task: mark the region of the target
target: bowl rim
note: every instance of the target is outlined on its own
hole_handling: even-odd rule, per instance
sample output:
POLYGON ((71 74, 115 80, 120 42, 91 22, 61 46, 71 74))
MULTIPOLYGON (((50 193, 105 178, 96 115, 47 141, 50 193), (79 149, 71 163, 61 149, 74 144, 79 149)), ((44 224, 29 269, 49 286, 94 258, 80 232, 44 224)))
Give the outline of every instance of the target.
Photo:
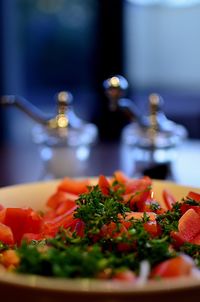
POLYGON ((11 272, 0 272, 0 285, 10 285, 22 288, 39 290, 55 292, 59 292, 73 294, 90 294, 88 295, 97 294, 102 295, 106 294, 111 295, 111 294, 124 295, 140 295, 154 293, 165 293, 175 291, 177 292, 190 289, 200 288, 200 278, 183 277, 175 278, 170 278, 163 280, 151 280, 144 284, 140 284, 128 282, 108 280, 77 279, 57 278, 47 277, 32 275, 27 275, 23 274, 17 275, 11 272))

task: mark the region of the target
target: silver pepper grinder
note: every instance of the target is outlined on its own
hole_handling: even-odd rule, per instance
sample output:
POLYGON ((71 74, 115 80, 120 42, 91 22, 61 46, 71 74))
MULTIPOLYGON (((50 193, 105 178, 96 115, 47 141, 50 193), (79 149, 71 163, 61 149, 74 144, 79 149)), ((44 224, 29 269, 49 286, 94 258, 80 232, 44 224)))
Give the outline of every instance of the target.
POLYGON ((141 174, 149 175, 150 177, 162 179, 168 178, 172 178, 172 170, 171 166, 177 154, 177 148, 187 136, 187 130, 181 125, 179 125, 168 119, 163 111, 163 106, 164 102, 160 95, 156 94, 151 94, 149 97, 149 115, 143 115, 132 100, 123 97, 125 94, 128 87, 128 82, 122 76, 115 76, 104 81, 104 88, 110 104, 115 103, 115 108, 124 112, 129 123, 122 131, 122 143, 128 147, 134 161, 135 169, 134 174, 140 175, 141 174), (113 85, 113 78, 115 83, 119 85, 113 85), (125 84, 124 86, 125 80, 127 84, 124 90, 125 84), (115 90, 114 94, 109 92, 115 90))
POLYGON ((72 176, 84 173, 84 170, 87 164, 87 159, 89 158, 91 147, 95 142, 98 136, 98 132, 97 128, 94 124, 85 122, 76 115, 72 107, 73 99, 71 93, 65 91, 61 91, 56 95, 57 109, 56 114, 49 116, 40 111, 40 110, 22 97, 8 95, 1 97, 0 104, 6 106, 10 105, 15 106, 24 112, 37 123, 33 128, 32 133, 33 140, 38 146, 39 153, 44 166, 44 173, 43 178, 55 178, 67 176, 72 176))

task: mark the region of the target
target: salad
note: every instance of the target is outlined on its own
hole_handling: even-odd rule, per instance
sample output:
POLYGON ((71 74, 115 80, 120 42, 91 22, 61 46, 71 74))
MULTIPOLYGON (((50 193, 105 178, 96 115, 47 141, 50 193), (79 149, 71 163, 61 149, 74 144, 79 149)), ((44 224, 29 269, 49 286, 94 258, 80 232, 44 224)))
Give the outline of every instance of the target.
POLYGON ((163 201, 155 200, 152 185, 152 181, 148 176, 140 179, 131 179, 120 171, 116 171, 112 178, 107 178, 103 175, 99 176, 97 184, 92 185, 88 179, 76 180, 69 178, 63 179, 58 186, 56 192, 46 201, 47 211, 39 212, 29 208, 6 208, 0 205, 0 265, 2 269, 18 273, 31 274, 54 277, 75 278, 90 278, 108 280, 118 280, 136 283, 154 279, 173 278, 183 276, 192 276, 200 278, 200 194, 191 191, 181 201, 177 201, 168 190, 163 190, 163 201))

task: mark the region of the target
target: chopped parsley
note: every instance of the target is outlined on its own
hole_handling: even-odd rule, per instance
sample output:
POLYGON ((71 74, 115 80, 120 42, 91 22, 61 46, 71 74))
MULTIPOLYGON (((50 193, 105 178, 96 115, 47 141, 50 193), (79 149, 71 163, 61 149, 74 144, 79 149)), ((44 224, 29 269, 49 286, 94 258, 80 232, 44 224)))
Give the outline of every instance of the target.
POLYGON ((119 214, 124 215, 126 211, 130 211, 130 209, 120 202, 122 198, 119 198, 118 192, 112 191, 111 195, 107 196, 103 195, 101 191, 98 186, 93 186, 90 190, 89 194, 87 193, 81 195, 77 201, 78 207, 74 216, 81 219, 85 224, 86 229, 86 233, 94 234, 98 234, 102 226, 111 222, 119 223, 119 214))
POLYGON ((157 221, 159 225, 161 228, 163 234, 166 235, 170 236, 170 232, 173 231, 177 231, 178 229, 178 222, 181 216, 181 212, 180 207, 181 207, 180 203, 176 202, 177 203, 173 204, 172 210, 169 211, 169 210, 165 213, 157 216, 157 221))

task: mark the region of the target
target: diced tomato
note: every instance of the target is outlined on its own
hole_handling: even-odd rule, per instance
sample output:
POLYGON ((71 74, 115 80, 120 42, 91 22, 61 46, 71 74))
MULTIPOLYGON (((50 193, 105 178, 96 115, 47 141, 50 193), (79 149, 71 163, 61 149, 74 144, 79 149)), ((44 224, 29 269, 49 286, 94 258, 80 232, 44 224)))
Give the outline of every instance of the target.
POLYGON ((56 210, 56 212, 55 210, 56 216, 64 214, 67 212, 71 212, 75 210, 77 207, 77 205, 75 201, 69 200, 67 200, 61 203, 60 204, 56 210))
POLYGON ((122 223, 119 227, 119 230, 118 227, 115 222, 110 222, 109 224, 103 225, 103 228, 102 226, 100 234, 102 237, 109 238, 116 238, 121 235, 123 234, 127 234, 128 233, 126 228, 122 223))
POLYGON ((193 209, 199 216, 200 214, 200 205, 198 206, 199 205, 194 206, 196 205, 192 205, 184 203, 183 203, 180 208, 182 215, 186 212, 188 211, 186 210, 193 209))
POLYGON ((137 278, 136 277, 135 273, 132 271, 128 269, 127 269, 123 271, 119 271, 115 273, 112 277, 112 280, 119 281, 124 281, 135 282, 137 278))
POLYGON ((56 209, 60 203, 66 200, 66 193, 62 191, 57 191, 55 194, 51 195, 47 201, 47 206, 53 209, 56 209))
POLYGON ((185 240, 183 236, 182 236, 180 232, 178 232, 172 231, 170 234, 170 235, 173 240, 172 244, 174 245, 172 246, 179 247, 184 244, 185 240))
POLYGON ((152 185, 152 181, 149 177, 145 176, 143 178, 139 179, 131 179, 128 181, 127 181, 125 186, 126 188, 125 194, 133 193, 138 192, 138 193, 142 192, 142 193, 147 190, 148 191, 149 191, 149 187, 152 185))
POLYGON ((167 209, 170 210, 172 209, 173 204, 177 203, 176 202, 176 199, 175 198, 169 190, 165 189, 164 189, 162 193, 164 202, 167 209))
POLYGON ((0 211, 4 209, 4 207, 1 203, 0 206, 0 211))
MULTIPOLYGON (((64 225, 59 225, 69 216, 73 218, 73 213, 77 207, 76 203, 72 201, 68 201, 70 202, 66 205, 65 206, 66 211, 65 211, 61 214, 57 215, 57 214, 54 216, 48 215, 43 218, 43 222, 48 224, 49 223, 57 225, 62 226, 64 225)), ((56 214, 56 211, 55 212, 56 214)))
POLYGON ((147 199, 140 208, 140 211, 145 212, 153 212, 157 214, 163 214, 166 210, 161 207, 154 199, 147 199), (157 206, 156 208, 155 206, 155 210, 153 210, 153 205, 156 205, 154 206, 158 205, 157 206))
MULTIPOLYGON (((13 233, 15 242, 19 243, 21 239, 24 232, 24 229, 26 222, 27 217, 30 213, 30 209, 14 208, 7 208, 6 211, 5 220, 5 224, 11 228, 13 233)), ((26 231, 27 233, 27 230, 26 231)))
POLYGON ((37 213, 35 211, 31 210, 29 214, 28 213, 27 217, 24 227, 24 232, 27 231, 27 232, 38 233, 40 232, 42 220, 41 216, 37 213))
POLYGON ((39 234, 31 233, 24 233, 22 237, 22 241, 24 240, 29 243, 30 242, 34 240, 38 241, 44 239, 44 234, 40 233, 39 234))
POLYGON ((190 242, 197 245, 200 245, 200 232, 198 235, 197 233, 197 237, 196 235, 193 240, 190 242))
POLYGON ((102 194, 107 195, 109 195, 110 189, 110 185, 108 181, 104 175, 100 175, 99 177, 98 184, 100 189, 102 193, 102 194))
POLYGON ((42 228, 42 232, 46 235, 52 235, 52 236, 56 234, 61 227, 66 228, 66 229, 70 227, 73 224, 74 220, 74 215, 72 211, 61 215, 49 220, 44 221, 42 228))
POLYGON ((4 223, 11 228, 12 232, 13 232, 14 240, 16 243, 20 243, 22 237, 25 232, 27 233, 29 232, 38 233, 40 232, 41 224, 41 219, 40 215, 35 212, 31 209, 30 208, 26 209, 22 208, 7 208, 6 211, 4 223))
POLYGON ((194 266, 194 262, 193 259, 186 255, 180 255, 180 256, 167 260, 159 264, 152 270, 151 277, 154 278, 160 277, 167 278, 177 277, 182 276, 189 275, 191 271, 194 266))
POLYGON ((130 208, 133 210, 136 203, 139 211, 142 211, 142 208, 145 201, 151 197, 151 186, 152 182, 150 178, 146 176, 141 179, 130 179, 125 185, 125 192, 123 197, 125 201, 129 201, 130 203, 130 208))
MULTIPOLYGON (((75 200, 79 197, 77 195, 73 195, 74 196, 76 196, 76 198, 72 199, 65 198, 64 200, 61 200, 56 204, 52 206, 56 208, 52 208, 52 210, 46 212, 43 217, 43 221, 46 221, 51 220, 59 216, 64 214, 64 215, 68 213, 68 214, 74 211, 77 207, 75 200)), ((60 193, 68 195, 72 195, 72 194, 70 194, 63 192, 58 192, 60 193)))
POLYGON ((47 211, 45 214, 44 212, 43 218, 43 222, 49 220, 50 220, 56 217, 56 213, 55 210, 51 210, 47 211))
POLYGON ((87 188, 89 185, 90 184, 88 179, 78 180, 73 179, 65 177, 59 185, 58 187, 58 191, 62 191, 70 193, 77 195, 84 193, 88 191, 88 188, 87 188))
POLYGON ((2 253, 1 262, 4 266, 8 268, 11 267, 15 267, 19 265, 20 261, 19 257, 14 250, 7 250, 2 253))
POLYGON ((190 191, 187 196, 189 198, 197 202, 200 202, 200 194, 192 191, 190 191))
POLYGON ((147 201, 146 199, 140 207, 140 211, 145 212, 152 212, 150 211, 155 212, 151 210, 151 207, 153 203, 153 200, 149 199, 147 199, 147 201))
POLYGON ((134 196, 135 198, 134 194, 130 193, 128 194, 126 194, 122 195, 123 201, 124 204, 131 203, 131 208, 133 211, 134 204, 137 203, 137 199, 135 200, 134 196))
POLYGON ((6 209, 2 209, 1 211, 0 209, 0 223, 4 223, 6 211, 6 209))
POLYGON ((114 176, 115 180, 116 180, 121 184, 126 184, 129 179, 122 171, 118 170, 114 172, 114 176))
MULTIPOLYGON (((181 246, 185 242, 190 242, 196 244, 200 244, 200 215, 194 210, 192 205, 192 208, 189 208, 183 215, 179 220, 178 228, 178 232, 171 232, 171 234, 170 234, 174 241, 173 244, 176 248, 177 247, 181 246)), ((182 205, 185 206, 185 205, 186 204, 182 205)))
POLYGON ((184 241, 190 241, 194 239, 200 231, 200 216, 192 209, 190 209, 186 212, 185 212, 183 216, 179 219, 178 228, 179 231, 181 236, 186 240, 184 241))
POLYGON ((149 221, 145 223, 144 224, 144 228, 150 235, 154 237, 159 235, 160 233, 160 228, 158 226, 156 221, 149 221))
POLYGON ((55 209, 63 202, 67 200, 71 200, 74 201, 78 199, 78 195, 72 194, 67 193, 62 191, 57 191, 56 193, 50 196, 47 202, 47 206, 53 209, 55 209))
POLYGON ((0 241, 4 243, 5 244, 12 245, 14 244, 14 240, 13 233, 10 227, 1 223, 0 224, 0 241))
POLYGON ((79 219, 74 219, 74 224, 72 224, 70 228, 71 232, 76 232, 76 234, 82 238, 84 237, 84 232, 85 226, 84 222, 79 219))

